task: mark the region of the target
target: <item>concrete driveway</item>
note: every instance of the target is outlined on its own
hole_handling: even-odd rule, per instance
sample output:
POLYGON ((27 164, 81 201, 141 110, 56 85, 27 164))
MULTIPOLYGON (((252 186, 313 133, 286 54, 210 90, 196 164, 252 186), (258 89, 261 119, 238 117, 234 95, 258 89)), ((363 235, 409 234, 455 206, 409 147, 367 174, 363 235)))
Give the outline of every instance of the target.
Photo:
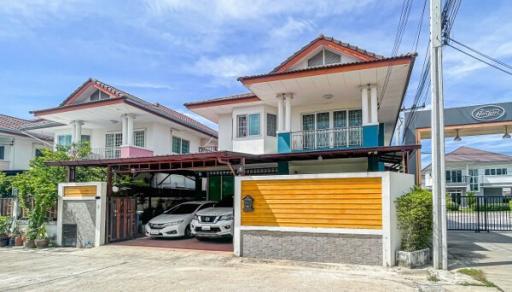
POLYGON ((480 232, 478 233, 470 231, 449 231, 448 236, 448 249, 450 257, 449 263, 451 269, 466 267, 470 267, 483 270, 486 274, 487 278, 505 291, 512 291, 512 232, 480 232))
POLYGON ((57 248, 46 250, 32 250, 8 248, 0 248, 0 291, 164 291, 348 291, 419 291, 439 291, 441 287, 451 291, 495 291, 480 287, 456 286, 449 283, 427 281, 427 270, 414 270, 387 269, 380 267, 304 263, 281 261, 266 261, 234 257, 231 253, 221 252, 164 249, 158 248, 115 246, 111 245, 98 248, 81 250, 57 248))

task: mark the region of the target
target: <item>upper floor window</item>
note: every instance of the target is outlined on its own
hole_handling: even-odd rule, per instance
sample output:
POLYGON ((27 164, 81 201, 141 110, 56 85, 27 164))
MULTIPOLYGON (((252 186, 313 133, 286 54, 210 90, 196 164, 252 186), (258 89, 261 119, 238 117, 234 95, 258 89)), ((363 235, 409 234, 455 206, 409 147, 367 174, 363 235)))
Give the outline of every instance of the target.
POLYGON ((135 146, 141 147, 145 147, 145 131, 143 130, 135 130, 133 134, 133 142, 135 146))
POLYGON ((96 101, 100 100, 109 99, 110 97, 109 95, 99 90, 97 90, 91 94, 90 97, 90 101, 96 101))
POLYGON ((178 154, 185 154, 190 153, 190 142, 187 140, 183 139, 179 137, 173 136, 172 139, 172 152, 178 154))
POLYGON ((277 116, 274 114, 267 113, 267 136, 271 136, 274 137, 276 136, 277 122, 277 116))
POLYGON ((5 160, 5 146, 0 146, 0 160, 5 160))
POLYGON ((485 175, 507 175, 507 168, 492 168, 490 169, 485 169, 485 175))
POLYGON ((447 170, 446 173, 446 180, 447 182, 456 183, 461 183, 462 181, 462 171, 460 170, 447 170))
POLYGON ((70 146, 72 143, 72 136, 68 134, 64 135, 58 135, 57 138, 57 144, 60 146, 65 146, 63 147, 70 146))
POLYGON ((316 54, 308 60, 308 67, 322 66, 323 65, 336 64, 341 63, 341 55, 337 54, 325 49, 322 49, 321 51, 316 54))
POLYGON ((258 113, 256 114, 242 115, 238 115, 237 118, 237 137, 258 136, 260 135, 260 114, 258 113))

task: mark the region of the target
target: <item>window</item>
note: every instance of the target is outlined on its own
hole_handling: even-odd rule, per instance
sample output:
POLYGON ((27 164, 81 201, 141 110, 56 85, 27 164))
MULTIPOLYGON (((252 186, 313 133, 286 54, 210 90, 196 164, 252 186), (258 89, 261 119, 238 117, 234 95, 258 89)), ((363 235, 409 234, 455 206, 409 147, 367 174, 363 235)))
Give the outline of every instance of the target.
POLYGON ((90 145, 91 137, 90 135, 89 135, 81 135, 81 143, 89 143, 90 145))
POLYGON ((72 139, 71 135, 58 135, 57 140, 57 144, 60 146, 65 146, 63 147, 70 146, 72 143, 72 139))
POLYGON ((260 135, 260 114, 250 114, 249 117, 249 135, 252 136, 256 136, 260 135))
POLYGON ((143 130, 136 130, 138 131, 134 131, 133 137, 134 141, 133 142, 135 146, 141 147, 145 147, 145 131, 143 130))
POLYGON ((270 136, 275 137, 276 135, 277 119, 276 115, 267 113, 267 136, 270 136))
POLYGON ((446 173, 446 182, 451 183, 461 183, 462 181, 462 171, 460 170, 447 170, 446 173))
POLYGON ((121 146, 122 142, 122 134, 120 133, 107 133, 105 137, 105 154, 106 158, 116 158, 120 157, 120 151, 119 146, 121 146))
POLYGON ((478 175, 479 177, 478 169, 469 169, 469 173, 470 185, 470 190, 473 191, 477 191, 479 190, 479 186, 478 175))
POLYGON ((260 135, 260 114, 258 113, 259 114, 239 115, 237 117, 237 123, 238 121, 237 130, 237 137, 257 136, 260 135))
POLYGON ((362 110, 350 110, 349 113, 349 127, 358 127, 362 125, 362 110))
POLYGON ((42 149, 38 148, 36 148, 35 151, 35 157, 39 157, 43 155, 43 153, 42 149))
POLYGON ((95 92, 90 95, 90 101, 95 101, 109 99, 110 97, 109 95, 99 90, 96 90, 95 92))
POLYGON ((178 154, 185 154, 190 153, 190 142, 187 140, 174 136, 172 138, 172 152, 178 154))
POLYGON ((336 64, 341 63, 341 55, 335 53, 325 49, 322 49, 321 51, 316 54, 308 60, 308 67, 322 66, 323 65, 336 64))
POLYGON ((237 121, 238 125, 237 130, 237 137, 246 137, 247 135, 247 117, 244 115, 239 115, 241 116, 237 116, 237 121))
POLYGON ((485 169, 485 175, 489 176, 500 175, 507 175, 507 168, 493 168, 491 169, 485 169))
POLYGON ((4 160, 5 158, 5 146, 0 146, 0 160, 4 160))

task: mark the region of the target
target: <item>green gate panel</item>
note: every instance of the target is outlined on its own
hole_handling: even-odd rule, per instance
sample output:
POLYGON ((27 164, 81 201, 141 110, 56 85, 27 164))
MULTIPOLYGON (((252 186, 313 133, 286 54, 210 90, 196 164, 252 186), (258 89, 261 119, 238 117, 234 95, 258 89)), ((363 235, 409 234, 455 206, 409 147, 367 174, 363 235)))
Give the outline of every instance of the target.
POLYGON ((234 196, 234 177, 232 176, 222 176, 222 199, 232 197, 234 196))
POLYGON ((221 196, 222 189, 221 191, 222 181, 221 176, 209 176, 208 179, 208 200, 216 201, 220 201, 222 194, 221 196))

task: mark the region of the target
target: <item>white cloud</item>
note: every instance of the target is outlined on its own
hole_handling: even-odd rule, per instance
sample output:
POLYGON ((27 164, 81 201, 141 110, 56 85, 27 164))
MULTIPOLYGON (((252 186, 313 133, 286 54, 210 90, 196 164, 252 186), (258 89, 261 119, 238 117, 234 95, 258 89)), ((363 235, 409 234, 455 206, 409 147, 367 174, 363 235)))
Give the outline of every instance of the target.
POLYGON ((214 58, 202 57, 189 68, 187 70, 194 75, 207 76, 212 78, 212 83, 216 85, 229 86, 237 82, 237 77, 245 76, 257 72, 263 63, 260 57, 241 55, 227 55, 214 58))
POLYGON ((309 32, 313 30, 313 25, 310 21, 304 20, 299 20, 290 17, 285 24, 272 30, 269 35, 273 38, 276 38, 281 40, 284 39, 293 38, 305 32, 309 32))

